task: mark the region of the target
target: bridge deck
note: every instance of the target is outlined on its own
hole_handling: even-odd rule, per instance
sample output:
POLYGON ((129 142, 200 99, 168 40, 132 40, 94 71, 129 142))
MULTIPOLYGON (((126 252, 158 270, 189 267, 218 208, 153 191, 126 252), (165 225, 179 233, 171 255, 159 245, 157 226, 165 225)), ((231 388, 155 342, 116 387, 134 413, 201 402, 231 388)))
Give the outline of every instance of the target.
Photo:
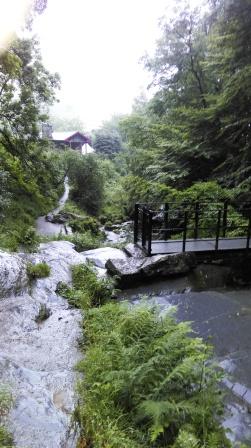
MULTIPOLYGON (((152 240, 152 248, 151 255, 161 254, 176 253, 182 252, 183 246, 183 240, 152 240)), ((207 238, 209 239, 186 239, 185 252, 208 252, 215 251, 215 238, 213 239, 207 238)), ((218 251, 239 250, 246 249, 247 243, 247 237, 239 237, 237 238, 219 238, 218 245, 218 251)), ((249 248, 251 249, 250 245, 249 248)))

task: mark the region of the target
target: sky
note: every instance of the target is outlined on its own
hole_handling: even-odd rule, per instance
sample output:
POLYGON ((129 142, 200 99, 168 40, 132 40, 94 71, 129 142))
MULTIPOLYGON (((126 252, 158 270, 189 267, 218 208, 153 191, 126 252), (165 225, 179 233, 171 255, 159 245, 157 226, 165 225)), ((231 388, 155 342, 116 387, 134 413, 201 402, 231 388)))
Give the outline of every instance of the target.
MULTIPOLYGON (((166 14, 171 5, 176 5, 174 0, 47 0, 47 7, 43 13, 36 18, 33 24, 33 34, 37 35, 40 43, 44 66, 52 72, 58 72, 61 78, 61 88, 57 96, 59 101, 53 109, 52 113, 61 117, 78 117, 82 120, 87 131, 102 125, 102 120, 109 120, 112 115, 130 113, 134 98, 138 96, 143 92, 148 94, 147 87, 151 80, 151 76, 139 61, 145 53, 153 53, 156 41, 160 35, 158 24, 159 18, 166 14)), ((10 37, 10 31, 17 30, 22 23, 24 9, 33 0, 0 0, 1 11, 0 22, 0 49, 10 37)), ((202 0, 191 0, 192 4, 198 4, 202 0)))
POLYGON ((130 112, 134 98, 147 88, 151 78, 139 61, 146 51, 153 51, 154 44, 159 34, 158 25, 158 20, 164 13, 168 0, 48 0, 48 6, 44 13, 35 21, 33 29, 39 36, 44 64, 49 70, 58 72, 61 76, 61 91, 58 96, 60 102, 54 109, 54 113, 70 116, 80 116, 87 130, 97 127, 105 120, 110 118, 113 114, 130 112))

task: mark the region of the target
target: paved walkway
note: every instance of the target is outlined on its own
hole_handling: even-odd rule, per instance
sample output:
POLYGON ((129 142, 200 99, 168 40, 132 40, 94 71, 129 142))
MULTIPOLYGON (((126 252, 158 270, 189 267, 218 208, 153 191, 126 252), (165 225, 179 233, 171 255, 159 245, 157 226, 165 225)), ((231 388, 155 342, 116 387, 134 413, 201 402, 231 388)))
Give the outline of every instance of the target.
MULTIPOLYGON (((162 241, 152 240, 152 255, 159 254, 177 253, 182 252, 183 246, 183 240, 166 240, 168 241, 160 240, 162 241)), ((211 239, 186 239, 185 252, 208 252, 215 251, 216 243, 215 238, 211 239)), ((247 237, 240 237, 238 238, 220 238, 218 242, 218 250, 222 250, 226 251, 231 250, 237 250, 246 249, 247 243, 247 237)))

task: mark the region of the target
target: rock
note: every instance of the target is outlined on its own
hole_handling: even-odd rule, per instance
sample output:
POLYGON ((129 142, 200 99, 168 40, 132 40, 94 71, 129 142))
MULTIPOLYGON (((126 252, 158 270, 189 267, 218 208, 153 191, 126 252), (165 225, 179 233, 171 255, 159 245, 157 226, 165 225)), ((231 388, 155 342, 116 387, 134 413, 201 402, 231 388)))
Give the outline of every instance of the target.
POLYGON ((174 276, 187 273, 196 266, 196 260, 194 254, 185 253, 180 254, 158 255, 152 257, 138 258, 131 257, 126 260, 122 259, 109 259, 106 263, 105 267, 107 268, 109 274, 118 276, 120 279, 120 284, 124 287, 129 285, 133 282, 145 279, 174 276))
POLYGON ((66 216, 62 213, 55 214, 49 213, 51 214, 46 215, 46 221, 53 223, 59 224, 63 224, 67 222, 68 218, 67 216, 66 216))
POLYGON ((124 248, 124 250, 129 257, 140 258, 145 258, 145 255, 142 249, 136 245, 132 243, 128 243, 124 248))
POLYGON ((24 260, 19 256, 15 254, 6 253, 1 251, 0 254, 0 297, 8 295, 14 292, 17 292, 23 288, 28 285, 28 279, 26 271, 26 264, 24 260))
POLYGON ((94 263, 97 267, 101 268, 105 268, 106 263, 109 259, 126 261, 128 257, 126 255, 123 251, 115 248, 107 247, 103 247, 105 248, 100 248, 83 252, 81 254, 88 260, 94 263))
POLYGON ((49 277, 36 280, 29 288, 17 294, 10 295, 0 300, 0 384, 4 384, 11 393, 13 400, 13 405, 6 419, 6 425, 14 436, 14 445, 20 447, 44 448, 77 447, 77 437, 71 423, 71 417, 77 402, 77 398, 75 394, 75 385, 79 376, 73 368, 82 357, 78 342, 81 335, 81 325, 82 316, 79 310, 69 307, 67 300, 56 294, 55 289, 59 281, 67 283, 71 281, 71 265, 85 263, 85 257, 76 252, 72 243, 65 241, 56 241, 41 244, 38 252, 33 254, 12 254, 0 253, 0 281, 3 286, 3 279, 9 289, 20 279, 19 285, 25 283, 26 273, 25 265, 28 260, 35 263, 43 261, 50 265, 51 273, 49 277), (42 306, 51 309, 51 316, 40 325, 36 324, 36 318, 42 306))

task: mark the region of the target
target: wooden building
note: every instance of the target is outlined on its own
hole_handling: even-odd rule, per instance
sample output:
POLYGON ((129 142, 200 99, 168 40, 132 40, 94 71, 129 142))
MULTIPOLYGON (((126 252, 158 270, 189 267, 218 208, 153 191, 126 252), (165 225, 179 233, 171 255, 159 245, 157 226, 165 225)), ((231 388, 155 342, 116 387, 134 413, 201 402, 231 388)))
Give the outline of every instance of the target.
POLYGON ((82 148, 87 146, 91 149, 90 150, 84 152, 92 152, 91 143, 90 137, 89 137, 78 131, 74 131, 70 132, 52 132, 52 139, 56 147, 60 149, 61 148, 69 147, 70 148, 82 152, 82 148))

